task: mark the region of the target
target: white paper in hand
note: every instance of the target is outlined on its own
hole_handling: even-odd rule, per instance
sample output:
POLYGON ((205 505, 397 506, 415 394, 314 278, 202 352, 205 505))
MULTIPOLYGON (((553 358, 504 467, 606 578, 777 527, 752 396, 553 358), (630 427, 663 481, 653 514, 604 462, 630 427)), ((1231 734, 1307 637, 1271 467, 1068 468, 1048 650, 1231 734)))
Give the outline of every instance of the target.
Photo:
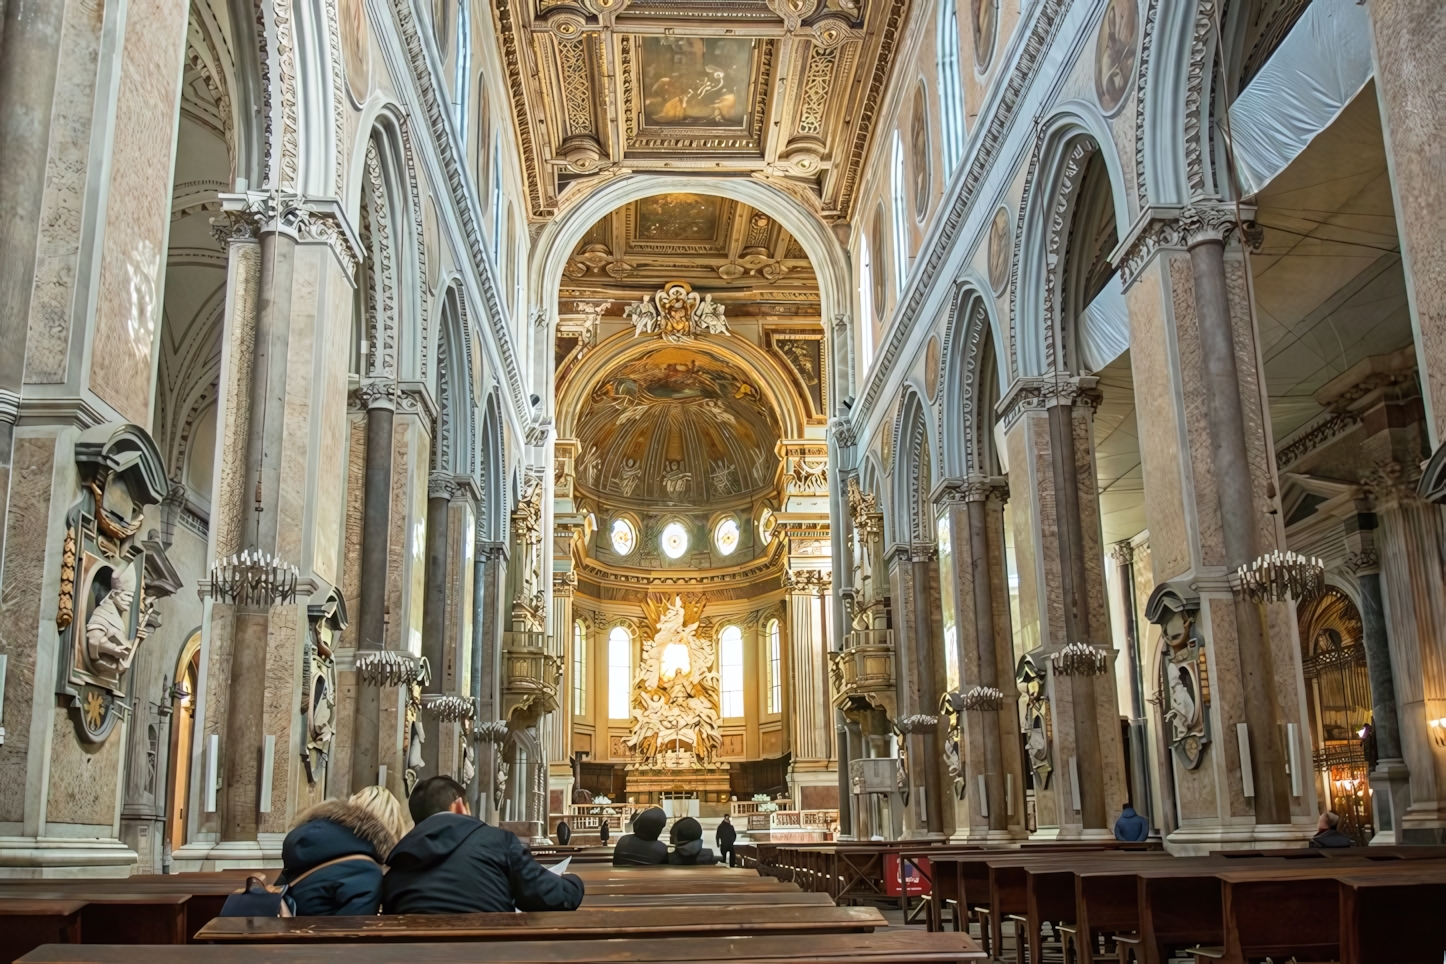
POLYGON ((571 857, 569 856, 559 863, 554 865, 546 866, 549 872, 559 876, 563 875, 567 870, 570 863, 571 857))

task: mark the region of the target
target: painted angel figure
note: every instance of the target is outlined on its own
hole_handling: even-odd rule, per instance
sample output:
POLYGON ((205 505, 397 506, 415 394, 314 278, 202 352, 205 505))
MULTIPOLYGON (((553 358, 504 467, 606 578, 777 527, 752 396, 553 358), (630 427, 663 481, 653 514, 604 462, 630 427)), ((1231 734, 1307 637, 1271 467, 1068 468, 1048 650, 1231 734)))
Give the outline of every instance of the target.
MULTIPOLYGON (((712 334, 719 334, 726 335, 730 334, 724 315, 724 305, 713 302, 711 295, 707 295, 700 302, 696 302, 693 311, 693 321, 696 329, 712 334)), ((693 298, 698 299, 695 294, 693 298)))

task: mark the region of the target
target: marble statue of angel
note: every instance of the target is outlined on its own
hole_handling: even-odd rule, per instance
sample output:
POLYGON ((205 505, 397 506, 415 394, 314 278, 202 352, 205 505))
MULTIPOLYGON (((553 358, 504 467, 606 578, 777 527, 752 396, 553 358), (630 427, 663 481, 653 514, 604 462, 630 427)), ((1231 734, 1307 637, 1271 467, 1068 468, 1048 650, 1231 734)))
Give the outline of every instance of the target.
POLYGON ((636 337, 657 332, 660 315, 653 302, 645 298, 637 303, 628 305, 624 311, 624 318, 634 325, 636 337))
POLYGON ((724 306, 713 301, 711 295, 706 295, 695 306, 693 310, 693 320, 695 329, 706 333, 726 335, 730 334, 724 315, 724 306))

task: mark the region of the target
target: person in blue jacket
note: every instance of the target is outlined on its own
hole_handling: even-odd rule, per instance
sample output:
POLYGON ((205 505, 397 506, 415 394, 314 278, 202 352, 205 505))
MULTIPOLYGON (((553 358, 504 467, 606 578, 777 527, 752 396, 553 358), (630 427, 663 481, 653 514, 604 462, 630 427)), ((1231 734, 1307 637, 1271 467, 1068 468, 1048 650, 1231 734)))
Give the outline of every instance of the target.
POLYGON ((386 788, 370 787, 347 800, 328 800, 301 813, 284 841, 282 851, 284 869, 276 883, 285 885, 296 916, 377 915, 382 895, 383 861, 406 829, 399 804, 386 788))
POLYGON ((1117 840, 1132 842, 1141 842, 1147 840, 1149 833, 1149 825, 1147 820, 1136 813, 1132 806, 1127 803, 1115 824, 1114 835, 1117 840))

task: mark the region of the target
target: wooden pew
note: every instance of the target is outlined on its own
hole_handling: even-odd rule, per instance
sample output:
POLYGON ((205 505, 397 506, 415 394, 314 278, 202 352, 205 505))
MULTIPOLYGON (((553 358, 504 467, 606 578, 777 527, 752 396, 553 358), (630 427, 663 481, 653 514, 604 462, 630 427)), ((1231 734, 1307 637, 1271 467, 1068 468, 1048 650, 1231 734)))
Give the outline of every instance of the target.
POLYGON ((809 892, 768 892, 733 894, 599 894, 594 892, 584 895, 583 907, 604 906, 634 906, 641 907, 684 906, 695 907, 721 905, 750 906, 786 905, 797 906, 836 906, 828 894, 809 892))
POLYGON ((1436 964, 1446 956, 1446 930, 1441 927, 1437 915, 1446 904, 1446 875, 1438 870, 1422 871, 1413 866, 1395 874, 1343 875, 1337 878, 1340 931, 1340 963, 1346 964, 1436 964))
POLYGON ((377 942, 537 940, 578 940, 606 938, 728 935, 866 933, 888 924, 876 909, 859 907, 725 905, 709 907, 704 914, 691 907, 584 907, 572 912, 507 913, 451 915, 389 915, 366 917, 216 918, 200 930, 197 940, 224 943, 377 942))
MULTIPOLYGON (((476 964, 480 960, 510 964, 581 964, 606 961, 610 964, 743 964, 948 964, 985 959, 982 950, 964 935, 905 930, 865 934, 756 936, 744 939, 725 937, 642 938, 613 941, 500 941, 486 945, 485 953, 467 942, 418 944, 354 945, 345 950, 349 964, 392 964, 397 961, 425 961, 429 964, 476 964)), ((170 946, 145 947, 51 944, 39 948, 19 960, 25 964, 195 964, 195 949, 170 946)), ((206 964, 335 964, 337 948, 326 943, 257 945, 217 945, 206 950, 206 964)))
POLYGON ((0 901, 0 961, 12 961, 43 944, 58 943, 80 943, 82 936, 80 913, 86 902, 74 900, 50 900, 14 899, 0 901))
POLYGON ((116 944, 185 944, 189 936, 187 906, 193 898, 187 894, 131 894, 77 892, 59 895, 37 887, 30 897, 0 897, 0 946, 7 955, 0 960, 11 961, 39 945, 59 940, 78 943, 86 939, 109 941, 116 944))

